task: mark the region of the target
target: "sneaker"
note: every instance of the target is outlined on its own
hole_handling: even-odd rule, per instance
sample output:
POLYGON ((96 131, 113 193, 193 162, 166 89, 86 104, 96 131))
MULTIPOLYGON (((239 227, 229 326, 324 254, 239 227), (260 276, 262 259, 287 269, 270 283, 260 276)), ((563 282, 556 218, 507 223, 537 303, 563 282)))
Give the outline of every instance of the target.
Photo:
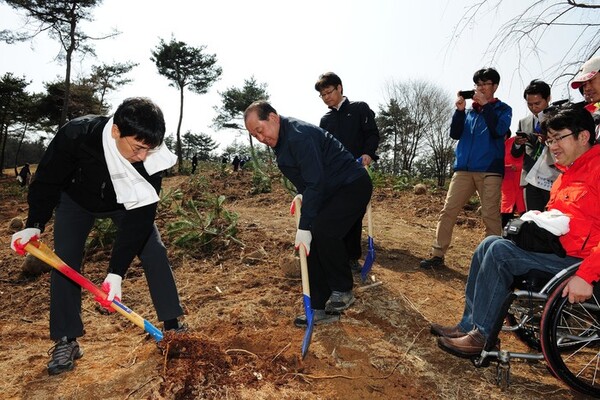
MULTIPOLYGON (((332 323, 340 320, 340 313, 329 313, 324 310, 313 310, 313 317, 314 325, 319 325, 332 323)), ((294 325, 301 328, 307 328, 307 320, 304 314, 295 318, 294 325)))
POLYGON ((357 259, 353 259, 349 260, 349 265, 352 272, 356 274, 361 272, 362 267, 357 259))
POLYGON ((444 266, 444 258, 442 257, 435 256, 431 258, 423 260, 420 263, 420 268, 435 268, 444 266))
POLYGON ((81 358, 83 356, 83 352, 76 340, 68 341, 66 336, 57 341, 53 347, 48 350, 48 354, 52 357, 50 362, 47 364, 47 368, 49 375, 55 375, 74 369, 74 360, 81 358))
POLYGON ((349 307, 355 302, 355 298, 352 291, 343 292, 337 291, 332 291, 330 297, 326 303, 325 310, 329 312, 341 312, 349 307))

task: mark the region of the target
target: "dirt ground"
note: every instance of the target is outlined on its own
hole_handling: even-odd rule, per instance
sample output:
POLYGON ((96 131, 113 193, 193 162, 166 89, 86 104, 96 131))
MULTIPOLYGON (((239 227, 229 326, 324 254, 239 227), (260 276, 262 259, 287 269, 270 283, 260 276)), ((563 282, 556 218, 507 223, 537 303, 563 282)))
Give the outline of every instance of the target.
MULTIPOLYGON (((305 399, 583 399, 549 374, 544 362, 511 362, 511 384, 505 392, 495 385, 496 364, 478 370, 469 361, 448 355, 439 349, 429 331, 430 322, 454 324, 462 311, 464 287, 471 253, 482 237, 482 230, 476 211, 467 209, 461 214, 444 269, 423 271, 417 264, 428 253, 445 193, 416 194, 377 188, 372 199, 376 260, 371 274, 382 285, 366 288, 357 280, 355 294, 358 300, 342 317, 339 323, 316 327, 307 357, 302 361, 299 351, 305 331, 291 324, 295 316, 302 313, 301 280, 281 269, 293 253, 294 221, 289 214, 290 194, 275 180, 271 194, 250 195, 251 173, 221 174, 215 170, 200 170, 212 193, 227 196, 223 207, 239 215, 237 236, 244 246, 233 242, 206 255, 193 257, 172 245, 164 227, 176 216, 164 209, 157 221, 170 254, 190 333, 177 338, 167 337, 159 344, 120 315, 101 313, 90 295, 84 293, 82 314, 87 332, 79 341, 85 353, 73 371, 56 376, 46 375, 47 351, 52 345, 48 335, 49 273, 31 277, 20 272, 23 259, 9 249, 12 217, 26 218, 25 193, 8 178, 0 183, 0 215, 4 224, 0 238, 0 374, 0 398, 15 399, 305 399)), ((134 262, 123 284, 123 302, 159 328, 140 265, 134 262)), ((83 273, 99 285, 106 274, 108 251, 87 254, 83 273)), ((180 188, 185 192, 192 178, 185 176, 166 177, 164 188, 180 188)), ((525 352, 526 347, 510 334, 501 334, 503 348, 525 352)), ((51 246, 51 228, 42 237, 51 246)))

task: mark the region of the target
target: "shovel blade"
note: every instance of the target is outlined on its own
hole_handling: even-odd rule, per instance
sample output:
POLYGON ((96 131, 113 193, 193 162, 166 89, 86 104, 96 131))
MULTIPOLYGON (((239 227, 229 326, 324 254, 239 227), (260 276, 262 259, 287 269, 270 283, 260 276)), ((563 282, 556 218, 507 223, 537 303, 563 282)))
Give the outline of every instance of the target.
POLYGON ((309 295, 304 294, 303 298, 304 306, 305 313, 307 321, 307 326, 301 348, 301 354, 303 360, 308 352, 308 351, 312 338, 313 329, 314 325, 314 313, 311 307, 311 300, 309 295))
POLYGON ((370 235, 368 238, 368 249, 366 257, 363 265, 361 269, 361 278, 363 282, 365 282, 375 260, 375 251, 374 246, 373 239, 370 235))

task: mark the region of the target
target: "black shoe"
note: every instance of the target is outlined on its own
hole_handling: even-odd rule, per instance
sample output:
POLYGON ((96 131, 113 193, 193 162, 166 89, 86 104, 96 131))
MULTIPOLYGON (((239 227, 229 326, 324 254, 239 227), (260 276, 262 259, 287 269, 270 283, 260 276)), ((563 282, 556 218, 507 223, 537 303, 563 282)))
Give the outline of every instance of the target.
POLYGON ((48 350, 48 354, 52 357, 50 362, 47 364, 47 368, 49 375, 55 375, 74 369, 74 360, 81 358, 83 356, 83 352, 76 340, 68 341, 66 336, 57 341, 52 348, 48 350))
MULTIPOLYGON (((319 325, 332 323, 340 320, 340 313, 329 313, 324 310, 313 310, 313 319, 314 325, 319 325)), ((295 318, 294 325, 301 328, 307 328, 307 320, 304 314, 295 318)))
POLYGON ((333 290, 331 294, 325 305, 325 311, 330 312, 336 312, 338 313, 345 310, 351 306, 355 302, 355 298, 351 290, 346 292, 334 291, 333 290))
POLYGON ((420 267, 423 268, 436 268, 444 266, 444 258, 442 257, 435 256, 431 258, 423 260, 420 263, 420 267))

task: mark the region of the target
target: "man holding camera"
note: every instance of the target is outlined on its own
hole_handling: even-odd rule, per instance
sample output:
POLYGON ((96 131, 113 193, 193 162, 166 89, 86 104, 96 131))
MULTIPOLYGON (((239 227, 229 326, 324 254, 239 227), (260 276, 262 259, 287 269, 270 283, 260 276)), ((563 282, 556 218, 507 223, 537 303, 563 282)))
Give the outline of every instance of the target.
POLYGON ((421 268, 443 267, 445 254, 451 242, 453 229, 459 212, 475 192, 479 194, 481 205, 481 213, 486 229, 486 236, 499 235, 501 231, 500 203, 502 178, 504 170, 504 136, 509 129, 512 116, 512 108, 494 97, 500 81, 500 75, 492 67, 476 71, 473 77, 475 91, 460 91, 455 104, 456 110, 451 121, 450 137, 458 141, 455 153, 454 171, 444 205, 438 221, 435 240, 432 246, 432 258, 421 261, 421 268), (467 98, 473 98, 472 108, 466 109, 467 98))

